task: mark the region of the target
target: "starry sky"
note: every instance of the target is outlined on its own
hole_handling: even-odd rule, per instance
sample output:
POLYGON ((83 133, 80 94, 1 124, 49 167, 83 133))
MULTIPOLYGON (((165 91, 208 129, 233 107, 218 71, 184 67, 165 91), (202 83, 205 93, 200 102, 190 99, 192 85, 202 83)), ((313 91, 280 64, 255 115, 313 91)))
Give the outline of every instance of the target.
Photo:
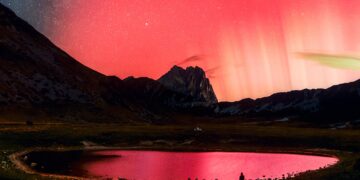
POLYGON ((277 92, 308 88, 325 88, 335 84, 352 81, 360 78, 359 68, 351 68, 354 64, 346 64, 343 57, 357 63, 360 56, 360 1, 354 0, 250 0, 166 0, 108 0, 104 1, 94 0, 0 0, 1 3, 11 8, 20 16, 49 38, 56 44, 82 63, 104 74, 118 76, 123 79, 130 75, 136 77, 145 76, 157 79, 174 65, 185 67, 198 65, 205 70, 219 99, 223 101, 233 101, 248 97, 255 98, 266 96, 277 92), (316 61, 307 61, 310 57, 316 61))

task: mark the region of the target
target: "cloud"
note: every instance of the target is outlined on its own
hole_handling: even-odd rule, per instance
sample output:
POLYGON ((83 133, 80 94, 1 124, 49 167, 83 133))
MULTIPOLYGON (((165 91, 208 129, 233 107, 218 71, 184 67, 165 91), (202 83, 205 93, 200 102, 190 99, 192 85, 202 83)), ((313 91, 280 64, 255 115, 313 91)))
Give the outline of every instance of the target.
POLYGON ((209 79, 210 78, 215 78, 216 76, 215 75, 217 71, 217 70, 221 68, 221 66, 215 66, 217 67, 210 68, 205 70, 205 72, 209 79))
POLYGON ((214 73, 216 72, 214 71, 216 71, 222 66, 215 66, 217 67, 210 68, 205 70, 206 73, 211 73, 209 74, 214 73))
POLYGON ((176 64, 178 65, 182 65, 194 62, 196 62, 204 60, 204 57, 206 56, 200 55, 196 55, 192 56, 176 64))
POLYGON ((314 61, 322 65, 327 66, 334 68, 343 69, 360 70, 360 58, 355 56, 347 55, 334 54, 316 53, 305 52, 301 52, 299 53, 295 53, 305 60, 314 61))
MULTIPOLYGON (((175 64, 179 66, 186 65, 190 65, 199 64, 199 62, 207 60, 205 55, 194 55, 180 62, 179 62, 175 64)), ((205 73, 208 78, 213 78, 217 77, 215 75, 218 69, 222 67, 220 66, 214 66, 216 67, 209 68, 204 68, 205 73)), ((204 66, 206 67, 206 65, 204 66)))

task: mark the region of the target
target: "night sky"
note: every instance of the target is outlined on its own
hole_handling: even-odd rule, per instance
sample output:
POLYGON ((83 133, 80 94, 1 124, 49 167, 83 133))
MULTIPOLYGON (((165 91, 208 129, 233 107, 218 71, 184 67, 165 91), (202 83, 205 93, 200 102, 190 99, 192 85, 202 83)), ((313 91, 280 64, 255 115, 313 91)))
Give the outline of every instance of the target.
MULTIPOLYGON (((19 15, 48 37, 57 45, 84 64, 107 75, 116 75, 122 78, 132 75, 137 77, 146 76, 157 79, 175 64, 183 66, 197 65, 205 69, 220 100, 237 100, 247 97, 262 97, 276 92, 296 89, 328 87, 335 84, 360 79, 359 70, 352 68, 339 68, 335 65, 329 66, 325 64, 304 60, 315 55, 318 60, 333 54, 340 58, 335 61, 341 61, 341 55, 360 57, 360 1, 356 0, 234 0, 221 1, 217 0, 198 1, 194 0, 108 0, 104 1, 96 0, 0 0, 4 4, 12 9, 19 15)), ((355 63, 358 59, 352 58, 355 63)))

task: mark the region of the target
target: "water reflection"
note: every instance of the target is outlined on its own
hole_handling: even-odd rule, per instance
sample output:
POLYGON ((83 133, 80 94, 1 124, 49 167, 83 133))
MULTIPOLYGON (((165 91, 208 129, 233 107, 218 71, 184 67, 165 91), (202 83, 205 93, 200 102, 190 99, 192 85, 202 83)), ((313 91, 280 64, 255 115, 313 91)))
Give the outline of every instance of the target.
POLYGON ((157 180, 182 179, 215 180, 213 179, 224 180, 239 179, 241 171, 245 175, 246 179, 269 178, 273 179, 295 174, 310 170, 314 170, 334 164, 338 161, 337 158, 316 156, 287 154, 255 153, 208 152, 197 153, 191 152, 166 152, 144 151, 100 151, 90 152, 82 156, 82 160, 78 161, 77 168, 82 169, 86 176, 90 176, 114 178, 122 177, 127 179, 146 180, 157 180), (90 161, 85 159, 89 156, 93 157, 98 155, 105 156, 111 155, 112 158, 96 158, 90 161))

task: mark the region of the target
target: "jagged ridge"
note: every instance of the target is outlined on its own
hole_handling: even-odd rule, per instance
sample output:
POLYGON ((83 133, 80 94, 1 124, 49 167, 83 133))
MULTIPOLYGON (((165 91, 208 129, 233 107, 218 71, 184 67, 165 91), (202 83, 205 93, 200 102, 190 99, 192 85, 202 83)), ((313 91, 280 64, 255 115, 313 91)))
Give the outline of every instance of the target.
POLYGON ((174 91, 190 96, 194 97, 196 102, 201 103, 213 104, 217 103, 217 99, 209 80, 206 76, 205 72, 199 67, 188 67, 184 69, 178 66, 173 66, 171 70, 157 80, 166 87, 174 91))

